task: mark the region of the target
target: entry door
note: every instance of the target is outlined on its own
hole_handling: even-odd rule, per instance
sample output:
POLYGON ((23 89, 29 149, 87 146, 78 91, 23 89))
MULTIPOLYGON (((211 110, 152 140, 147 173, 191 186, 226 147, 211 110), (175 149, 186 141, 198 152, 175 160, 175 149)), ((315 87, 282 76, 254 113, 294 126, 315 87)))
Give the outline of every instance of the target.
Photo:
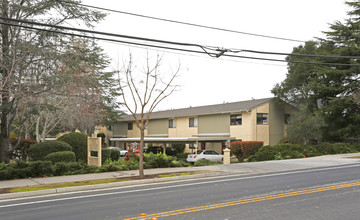
POLYGON ((205 150, 205 142, 201 142, 201 150, 205 150))

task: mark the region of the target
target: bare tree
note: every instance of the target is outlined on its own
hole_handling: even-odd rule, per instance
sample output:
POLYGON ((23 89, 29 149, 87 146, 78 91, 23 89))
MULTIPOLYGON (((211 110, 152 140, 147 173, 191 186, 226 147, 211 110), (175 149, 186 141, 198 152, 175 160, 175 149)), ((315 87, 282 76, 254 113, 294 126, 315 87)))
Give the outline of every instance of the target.
POLYGON ((146 62, 144 69, 140 70, 134 65, 132 55, 130 54, 128 62, 124 62, 123 68, 118 71, 119 75, 118 81, 120 90, 122 94, 123 103, 134 118, 136 126, 140 129, 140 148, 139 171, 140 178, 144 177, 143 165, 144 133, 146 127, 147 127, 149 120, 151 114, 161 101, 162 101, 172 94, 179 86, 179 85, 175 83, 175 80, 179 74, 180 68, 180 64, 175 70, 171 70, 170 73, 163 73, 159 71, 162 63, 162 56, 157 55, 155 62, 151 65, 151 59, 147 53, 146 62))

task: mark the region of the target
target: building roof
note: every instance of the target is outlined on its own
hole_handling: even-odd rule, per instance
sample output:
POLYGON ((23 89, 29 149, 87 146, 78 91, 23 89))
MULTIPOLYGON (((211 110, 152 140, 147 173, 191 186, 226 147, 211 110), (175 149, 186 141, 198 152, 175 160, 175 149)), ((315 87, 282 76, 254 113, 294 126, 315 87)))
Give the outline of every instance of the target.
MULTIPOLYGON (((155 119, 170 118, 190 116, 207 115, 215 114, 236 113, 244 112, 249 111, 268 102, 274 98, 263 98, 265 99, 260 99, 244 101, 220 104, 204 106, 192 107, 187 108, 177 109, 162 111, 152 112, 149 119, 155 119)), ((125 115, 121 121, 132 121, 134 120, 132 115, 125 115)))

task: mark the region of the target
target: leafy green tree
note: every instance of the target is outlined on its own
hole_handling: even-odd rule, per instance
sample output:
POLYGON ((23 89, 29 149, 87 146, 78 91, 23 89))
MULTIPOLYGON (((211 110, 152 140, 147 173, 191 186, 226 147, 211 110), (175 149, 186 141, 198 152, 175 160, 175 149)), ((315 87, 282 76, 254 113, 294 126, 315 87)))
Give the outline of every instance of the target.
POLYGON ((299 110, 292 115, 289 122, 287 129, 287 139, 291 142, 295 142, 301 144, 307 144, 311 140, 321 140, 322 136, 322 129, 325 125, 324 119, 317 113, 313 113, 309 110, 307 106, 303 105, 299 105, 299 110))
POLYGON ((359 75, 360 69, 360 65, 348 65, 351 64, 360 64, 360 59, 346 58, 321 57, 293 56, 299 54, 327 55, 336 56, 360 56, 360 49, 359 44, 360 34, 358 30, 360 29, 360 2, 358 2, 346 3, 354 8, 349 14, 352 16, 343 23, 337 22, 330 26, 331 31, 326 32, 326 38, 315 41, 308 42, 293 49, 292 55, 287 57, 287 61, 301 61, 326 63, 328 65, 322 65, 307 63, 301 63, 289 62, 288 67, 288 73, 286 79, 281 83, 276 85, 272 91, 275 96, 283 100, 293 104, 297 104, 304 103, 312 114, 318 115, 324 118, 326 125, 322 128, 323 138, 329 141, 337 141, 349 137, 360 137, 360 111, 359 107, 353 100, 353 96, 360 86, 360 79, 359 75), (338 65, 339 63, 346 65, 338 65))
MULTIPOLYGON (((105 14, 71 3, 72 2, 81 2, 78 0, 63 1, 25 0, 2 0, 0 3, 0 19, 2 23, 0 26, 0 47, 1 51, 0 58, 0 79, 1 83, 0 94, 0 162, 8 162, 9 138, 11 126, 22 107, 24 103, 28 103, 32 98, 49 91, 50 89, 65 83, 62 76, 59 72, 63 64, 68 62, 75 57, 84 56, 84 54, 77 54, 72 51, 66 49, 68 45, 71 45, 72 37, 57 33, 58 28, 54 27, 39 27, 44 30, 32 29, 35 25, 25 24, 22 20, 44 23, 48 25, 64 25, 70 23, 84 24, 89 27, 103 19, 105 14), (56 32, 48 32, 43 30, 54 31, 56 32)), ((75 59, 73 59, 73 71, 82 66, 74 64, 75 59)))

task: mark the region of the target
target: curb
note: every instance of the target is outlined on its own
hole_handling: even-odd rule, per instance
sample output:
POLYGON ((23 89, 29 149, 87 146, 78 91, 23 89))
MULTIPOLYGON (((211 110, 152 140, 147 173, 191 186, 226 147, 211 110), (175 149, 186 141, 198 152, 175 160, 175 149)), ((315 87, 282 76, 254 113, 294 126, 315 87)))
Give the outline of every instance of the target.
POLYGON ((181 176, 169 177, 158 178, 127 181, 121 182, 107 183, 91 185, 75 186, 66 187, 50 189, 25 192, 9 193, 0 194, 0 201, 6 199, 12 199, 30 197, 34 196, 49 195, 54 195, 64 193, 75 192, 79 192, 91 190, 106 189, 117 187, 128 186, 134 186, 146 184, 157 183, 194 179, 210 177, 219 176, 223 176, 232 175, 231 173, 223 172, 210 172, 210 173, 181 176))

